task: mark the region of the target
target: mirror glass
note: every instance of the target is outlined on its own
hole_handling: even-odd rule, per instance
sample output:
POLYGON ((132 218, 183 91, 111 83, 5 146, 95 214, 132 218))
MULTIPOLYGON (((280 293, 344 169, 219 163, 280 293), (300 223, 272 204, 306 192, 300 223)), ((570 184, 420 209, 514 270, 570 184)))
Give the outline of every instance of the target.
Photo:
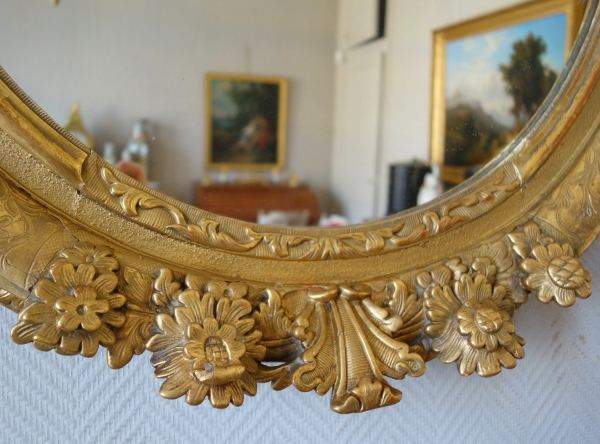
POLYGON ((506 146, 531 118, 560 72, 575 34, 581 1, 526 2, 510 0, 429 0, 425 3, 412 0, 303 0, 299 2, 276 0, 90 0, 3 0, 0 17, 0 64, 47 113, 124 172, 177 199, 226 216, 275 225, 338 225, 360 223, 430 200, 472 175, 506 146), (554 6, 519 9, 535 2, 554 6), (508 8, 513 12, 502 15, 496 11, 508 8))

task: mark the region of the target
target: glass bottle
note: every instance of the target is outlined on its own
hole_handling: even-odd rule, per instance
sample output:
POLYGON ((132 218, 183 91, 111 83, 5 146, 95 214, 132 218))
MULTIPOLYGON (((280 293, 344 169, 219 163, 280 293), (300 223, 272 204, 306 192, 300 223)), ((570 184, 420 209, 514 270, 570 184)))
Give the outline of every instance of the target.
POLYGON ((148 159, 150 147, 149 144, 147 130, 147 120, 141 120, 134 123, 132 137, 127 144, 122 153, 122 160, 140 164, 143 170, 146 180, 149 180, 149 170, 148 159))

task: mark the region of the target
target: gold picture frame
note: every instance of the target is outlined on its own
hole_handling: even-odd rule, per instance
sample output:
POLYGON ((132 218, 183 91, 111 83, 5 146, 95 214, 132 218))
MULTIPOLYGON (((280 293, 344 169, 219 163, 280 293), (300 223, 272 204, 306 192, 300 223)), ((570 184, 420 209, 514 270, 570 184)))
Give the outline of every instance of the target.
MULTIPOLYGON (((493 376, 514 367, 525 356, 515 311, 533 299, 567 308, 591 295, 591 275, 579 258, 600 232, 600 1, 590 0, 581 33, 561 77, 520 138, 470 180, 427 204, 368 223, 327 229, 264 226, 227 218, 181 203, 122 174, 57 124, 0 69, 0 305, 15 312, 10 338, 19 345, 64 355, 96 356, 104 347, 109 368, 119 369, 148 350, 157 377, 165 379, 158 393, 169 400, 184 397, 188 405, 210 404, 217 408, 241 405, 246 397, 255 395, 260 382, 278 390, 289 388, 330 396, 330 408, 338 413, 358 413, 399 403, 403 394, 387 380, 422 376, 430 359, 454 365, 461 375, 493 376)), ((14 384, 14 375, 8 375, 5 384, 14 384)), ((533 339, 526 347, 540 346, 533 339)))
MULTIPOLYGON (((563 66, 574 43, 583 15, 584 3, 578 0, 535 0, 435 31, 433 39, 432 88, 430 150, 431 162, 442 166, 442 181, 452 184, 458 184, 497 154, 525 126, 520 120, 524 117, 527 121, 531 116, 514 108, 509 112, 509 92, 505 98, 501 96, 507 86, 497 84, 503 82, 500 65, 485 65, 485 60, 498 64, 498 58, 503 55, 502 62, 508 65, 509 57, 507 50, 526 34, 542 31, 538 37, 544 46, 542 54, 547 51, 552 53, 554 65, 558 65, 558 53, 563 52, 563 66), (555 41, 556 30, 552 26, 564 28, 564 48, 555 41), (472 78, 476 68, 490 76, 497 77, 483 85, 483 76, 479 75, 474 82, 472 78), (452 122, 453 133, 447 136, 447 118, 452 122), (448 77, 452 74, 452 92, 447 90, 448 77), (543 39, 550 34, 549 45, 543 39), (452 50, 448 51, 448 44, 454 44, 452 50), (478 134, 477 138, 468 138, 474 133, 478 134), (463 69, 451 69, 460 64, 463 69), (454 105, 449 111, 449 100, 454 105), (470 144, 475 145, 477 149, 470 148, 470 144), (453 61, 447 59, 453 56, 453 61)), ((554 70, 543 66, 555 76, 563 67, 553 66, 554 70)), ((539 105, 550 89, 546 89, 540 92, 539 105)))
POLYGON ((206 167, 211 169, 282 170, 285 164, 288 87, 287 79, 279 77, 209 73, 205 76, 206 118, 206 137, 205 141, 206 167))

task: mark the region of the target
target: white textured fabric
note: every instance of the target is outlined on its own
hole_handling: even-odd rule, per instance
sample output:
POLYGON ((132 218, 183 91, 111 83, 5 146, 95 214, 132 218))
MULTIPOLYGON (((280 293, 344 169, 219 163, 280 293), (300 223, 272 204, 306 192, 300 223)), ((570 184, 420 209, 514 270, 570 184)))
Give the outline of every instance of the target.
POLYGON ((301 393, 292 388, 279 392, 272 391, 268 385, 261 385, 255 398, 246 397, 243 407, 216 411, 206 402, 198 407, 188 406, 183 400, 167 401, 157 395, 161 381, 154 378, 148 354, 135 357, 127 367, 118 371, 108 370, 103 355, 90 359, 60 356, 13 344, 8 335, 17 315, 7 310, 0 310, 0 380, 3 386, 0 404, 0 438, 3 443, 32 442, 54 443, 142 442, 159 443, 184 442, 241 442, 256 443, 279 442, 485 442, 489 443, 518 442, 565 442, 600 443, 598 419, 600 403, 600 243, 595 243, 583 257, 584 264, 595 275, 594 294, 587 300, 578 300, 573 308, 561 309, 556 304, 544 305, 533 298, 516 313, 516 331, 527 340, 525 358, 514 368, 489 379, 459 376, 454 364, 445 365, 436 360, 430 363, 424 376, 395 383, 404 393, 403 401, 394 406, 357 415, 337 415, 329 410, 328 396, 320 397, 314 393, 301 393))

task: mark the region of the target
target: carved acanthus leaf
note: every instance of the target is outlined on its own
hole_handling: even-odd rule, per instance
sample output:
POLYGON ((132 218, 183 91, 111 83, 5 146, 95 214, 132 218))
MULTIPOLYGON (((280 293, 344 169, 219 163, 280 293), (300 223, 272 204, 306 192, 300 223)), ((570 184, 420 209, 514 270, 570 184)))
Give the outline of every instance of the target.
POLYGON ((119 181, 111 171, 104 166, 101 170, 101 174, 104 180, 109 186, 110 191, 112 195, 120 197, 121 206, 126 213, 132 216, 139 216, 138 208, 145 209, 152 209, 159 208, 170 212, 178 225, 185 221, 183 214, 175 207, 143 191, 119 181))
POLYGON ((117 332, 115 344, 108 349, 107 356, 108 366, 114 369, 121 368, 130 362, 134 354, 138 355, 144 353, 146 341, 150 338, 152 327, 154 323, 154 311, 151 307, 150 296, 152 292, 152 279, 142 275, 139 271, 126 266, 123 273, 124 286, 123 291, 127 299, 125 307, 126 322, 117 332))

